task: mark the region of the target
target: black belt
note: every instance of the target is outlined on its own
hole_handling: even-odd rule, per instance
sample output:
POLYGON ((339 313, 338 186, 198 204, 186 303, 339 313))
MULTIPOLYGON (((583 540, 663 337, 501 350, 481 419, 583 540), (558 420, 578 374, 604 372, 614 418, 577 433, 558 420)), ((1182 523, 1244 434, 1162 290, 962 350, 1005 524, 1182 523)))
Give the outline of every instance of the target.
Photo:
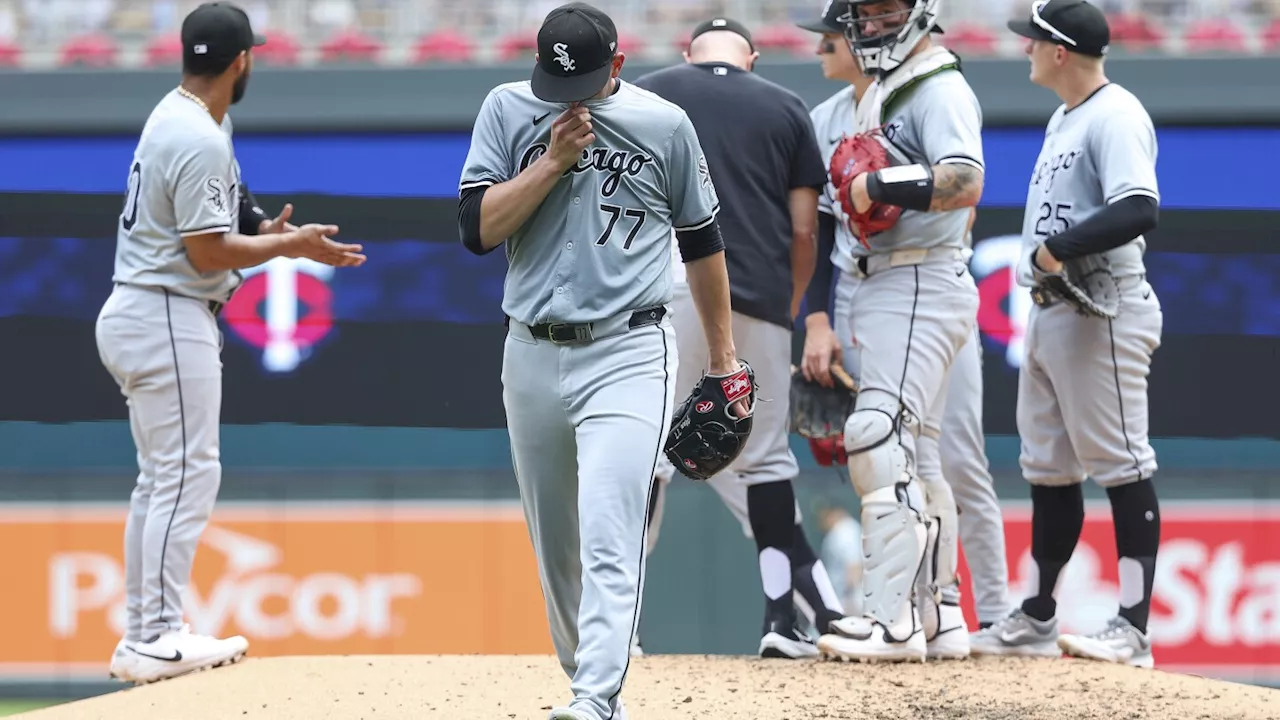
MULTIPOLYGON (((593 323, 542 323, 528 326, 532 337, 559 343, 593 341, 593 323)), ((634 311, 627 325, 629 330, 659 323, 665 317, 666 309, 663 305, 634 311)), ((503 322, 509 327, 510 317, 503 322)))
POLYGON ((123 286, 127 285, 144 289, 159 290, 165 293, 198 301, 206 304, 212 314, 217 317, 225 306, 226 303, 214 300, 208 300, 185 295, 162 287, 158 287, 135 285, 131 283, 115 282, 116 286, 123 286))

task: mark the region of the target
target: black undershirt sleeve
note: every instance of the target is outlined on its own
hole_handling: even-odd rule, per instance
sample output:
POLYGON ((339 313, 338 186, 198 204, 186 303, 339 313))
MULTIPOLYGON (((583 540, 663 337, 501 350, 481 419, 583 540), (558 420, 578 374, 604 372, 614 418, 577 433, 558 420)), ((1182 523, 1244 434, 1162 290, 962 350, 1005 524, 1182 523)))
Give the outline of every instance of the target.
POLYGON ((239 190, 240 202, 238 228, 240 234, 254 236, 259 234, 261 223, 272 219, 263 211, 248 187, 241 182, 239 190))
POLYGON ((818 212, 817 253, 814 272, 806 291, 806 307, 808 314, 827 311, 831 286, 834 274, 834 267, 830 258, 835 246, 836 219, 826 212, 818 212))
POLYGON ((1079 224, 1048 239, 1045 244, 1050 253, 1060 262, 1117 248, 1156 227, 1158 220, 1158 203, 1155 198, 1145 195, 1135 195, 1114 202, 1079 224))
POLYGON ((483 197, 489 186, 483 186, 471 187, 461 190, 458 214, 458 223, 461 242, 471 253, 484 256, 499 246, 487 249, 483 247, 481 237, 481 207, 483 197))
POLYGON ((713 255, 724 250, 724 245, 718 223, 714 220, 708 224, 696 230, 684 231, 677 231, 676 234, 680 253, 683 262, 687 263, 713 255))

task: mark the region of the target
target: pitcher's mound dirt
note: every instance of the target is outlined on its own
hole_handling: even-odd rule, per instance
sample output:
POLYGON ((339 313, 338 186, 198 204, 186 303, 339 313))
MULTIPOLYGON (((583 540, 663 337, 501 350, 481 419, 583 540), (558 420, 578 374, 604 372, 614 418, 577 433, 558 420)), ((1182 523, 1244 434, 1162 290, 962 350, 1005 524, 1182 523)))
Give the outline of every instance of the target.
MULTIPOLYGON (((1280 691, 1169 673, 1074 660, 991 660, 903 665, 871 665, 789 661, 723 656, 669 655, 634 659, 624 695, 630 720, 732 719, 786 720, 837 719, 1163 720, 1273 719, 1280 716, 1280 691)), ((74 720, 134 718, 317 720, 325 718, 388 720, 396 719, 545 720, 550 707, 568 703, 568 680, 552 658, 537 656, 334 656, 248 659, 241 664, 21 715, 32 720, 74 720)))

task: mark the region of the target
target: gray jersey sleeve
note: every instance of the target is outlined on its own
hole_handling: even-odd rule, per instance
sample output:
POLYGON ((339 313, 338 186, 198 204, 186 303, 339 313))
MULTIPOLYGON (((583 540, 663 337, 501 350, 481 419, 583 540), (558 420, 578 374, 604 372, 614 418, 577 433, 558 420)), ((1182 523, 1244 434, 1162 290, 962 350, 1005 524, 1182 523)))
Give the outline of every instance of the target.
POLYGON ((234 161, 226 138, 213 135, 203 136, 179 150, 175 159, 173 207, 179 235, 186 237, 221 232, 230 232, 235 225, 234 220, 238 210, 238 187, 228 187, 226 179, 234 161))
POLYGON ((1114 113, 1095 126, 1094 147, 1098 177, 1105 202, 1109 204, 1131 196, 1144 195, 1159 200, 1156 172, 1157 141, 1151 121, 1145 113, 1114 113))
POLYGON ((507 136, 503 127, 500 88, 494 88, 486 97, 475 121, 470 148, 464 163, 459 186, 459 191, 474 187, 489 186, 510 180, 514 175, 507 136))
POLYGON ((924 153, 930 165, 961 163, 983 170, 984 159, 981 135, 982 119, 980 106, 976 97, 965 82, 935 82, 921 89, 922 97, 912 100, 912 105, 921 109, 918 123, 918 133, 924 153))
POLYGON ((707 162, 691 120, 684 115, 671 138, 666 167, 668 191, 671 207, 673 228, 677 231, 695 230, 710 224, 719 211, 719 203, 707 162))

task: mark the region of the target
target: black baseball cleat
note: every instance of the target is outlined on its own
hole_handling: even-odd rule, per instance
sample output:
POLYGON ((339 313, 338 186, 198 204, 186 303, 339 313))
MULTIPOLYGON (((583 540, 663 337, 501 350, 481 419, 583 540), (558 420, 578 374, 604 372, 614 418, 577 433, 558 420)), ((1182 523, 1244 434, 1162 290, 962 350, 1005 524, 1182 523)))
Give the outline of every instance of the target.
POLYGON ((794 659, 817 658, 819 653, 815 643, 807 636, 797 630, 792 622, 782 619, 768 621, 766 631, 760 642, 758 653, 761 658, 794 659))

